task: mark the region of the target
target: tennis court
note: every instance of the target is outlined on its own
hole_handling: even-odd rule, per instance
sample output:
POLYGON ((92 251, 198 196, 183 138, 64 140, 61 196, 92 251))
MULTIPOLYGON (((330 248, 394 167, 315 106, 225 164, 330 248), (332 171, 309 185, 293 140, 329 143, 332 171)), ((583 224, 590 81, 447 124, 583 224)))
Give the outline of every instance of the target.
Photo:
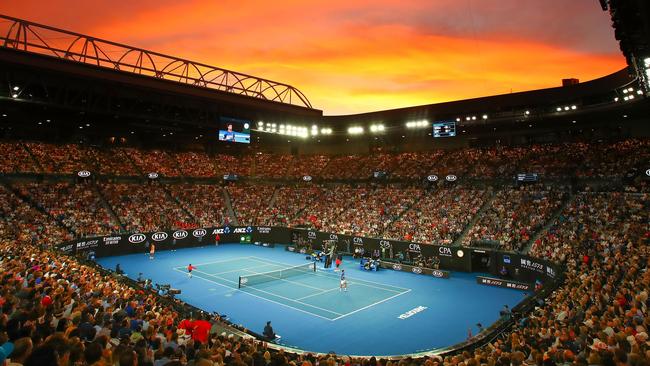
POLYGON ((506 304, 512 307, 526 296, 521 291, 478 285, 475 274, 454 272, 449 280, 386 269, 375 272, 362 270, 357 261, 345 256, 342 266, 345 270, 349 288, 347 292, 339 292, 339 273, 323 268, 323 263, 317 262, 316 272, 303 269, 277 279, 257 281, 254 276, 267 272, 309 265, 304 255, 289 252, 282 246, 267 248, 252 245, 227 244, 158 252, 152 261, 147 252, 97 259, 105 267, 114 269, 119 262, 130 278, 136 278, 140 272, 155 283, 168 284, 183 291, 177 297, 208 312, 216 311, 229 317, 232 322, 261 333, 267 321, 272 321, 274 330, 282 336, 281 344, 324 353, 334 351, 340 354, 392 355, 416 352, 447 346, 466 340, 468 327, 476 331, 476 323, 480 322, 487 326, 499 318, 499 310, 506 304), (191 263, 195 268, 192 278, 188 278, 186 267, 191 263), (239 288, 239 277, 249 278, 244 287, 239 288))
MULTIPOLYGON (((193 276, 218 285, 235 289, 239 287, 240 276, 246 279, 246 283, 239 290, 248 294, 301 312, 332 321, 340 319, 407 293, 410 289, 359 279, 348 279, 349 291, 332 297, 332 293, 340 292, 339 279, 340 274, 327 271, 311 269, 313 262, 298 266, 273 262, 257 257, 238 257, 225 260, 196 264, 197 269, 193 270, 193 276)), ((187 273, 185 266, 177 266, 174 270, 187 273)))

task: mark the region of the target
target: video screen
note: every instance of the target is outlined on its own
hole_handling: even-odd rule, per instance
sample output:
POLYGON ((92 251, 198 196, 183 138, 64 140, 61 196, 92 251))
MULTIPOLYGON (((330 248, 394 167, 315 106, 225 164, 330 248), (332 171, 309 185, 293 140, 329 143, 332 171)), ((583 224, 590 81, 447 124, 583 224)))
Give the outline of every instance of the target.
POLYGON ((219 141, 230 143, 241 143, 250 144, 250 135, 251 121, 227 117, 220 117, 220 125, 218 135, 219 141))
POLYGON ((433 123, 433 138, 446 137, 452 137, 456 136, 456 126, 455 122, 451 121, 442 121, 433 123))

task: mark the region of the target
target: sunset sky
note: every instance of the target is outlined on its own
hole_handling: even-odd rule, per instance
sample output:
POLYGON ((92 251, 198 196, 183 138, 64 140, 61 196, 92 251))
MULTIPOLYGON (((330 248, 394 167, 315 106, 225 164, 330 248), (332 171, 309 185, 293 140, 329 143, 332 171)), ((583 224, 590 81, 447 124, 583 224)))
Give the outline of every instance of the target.
POLYGON ((2 0, 0 4, 0 13, 54 26, 291 84, 304 92, 315 108, 322 109, 326 115, 356 113, 558 86, 562 78, 573 77, 585 81, 609 74, 626 66, 615 39, 608 12, 602 12, 597 0, 305 0, 251 1, 245 0, 179 1, 163 0, 99 1, 25 0, 2 0))

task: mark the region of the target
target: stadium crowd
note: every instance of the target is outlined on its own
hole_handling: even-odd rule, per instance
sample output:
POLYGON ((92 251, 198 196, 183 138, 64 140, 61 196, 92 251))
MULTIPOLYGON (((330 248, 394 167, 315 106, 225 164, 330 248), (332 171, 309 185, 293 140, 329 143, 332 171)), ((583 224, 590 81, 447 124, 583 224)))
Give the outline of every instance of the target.
MULTIPOLYGON (((225 186, 215 185, 97 182, 3 182, 0 187, 0 365, 100 365, 337 366, 462 366, 577 365, 646 366, 650 364, 650 296, 650 196, 645 183, 626 190, 591 192, 589 188, 569 195, 568 187, 532 185, 517 188, 483 187, 462 184, 434 186, 354 183, 281 185, 238 184, 225 186), (203 315, 191 318, 179 311, 179 304, 54 250, 50 246, 80 235, 111 233, 122 226, 128 231, 151 231, 187 225, 204 226, 231 222, 224 197, 229 197, 239 224, 308 226, 334 232, 441 243, 498 240, 505 249, 523 249, 523 244, 540 234, 530 250, 531 255, 563 263, 565 282, 529 314, 517 314, 515 326, 505 335, 475 350, 446 356, 396 360, 365 359, 334 355, 298 355, 269 349, 264 343, 223 333, 223 321, 203 315)), ((381 154, 372 158, 354 157, 322 158, 310 157, 313 166, 294 159, 295 165, 283 172, 271 172, 277 159, 255 158, 254 173, 265 177, 298 176, 306 173, 330 177, 339 169, 345 178, 364 177, 376 168, 395 172, 395 176, 424 178, 413 169, 424 163, 476 176, 513 175, 525 164, 549 176, 565 176, 572 172, 581 177, 614 178, 648 160, 648 142, 634 140, 598 145, 537 145, 527 152, 515 149, 471 149, 461 152, 462 161, 440 152, 434 165, 422 153, 381 154), (597 147, 603 156, 588 152, 597 147)), ((141 173, 153 169, 163 174, 205 177, 239 162, 228 154, 215 161, 205 155, 163 153, 158 162, 142 153, 122 152, 135 162, 111 163, 105 150, 31 143, 2 143, 13 155, 4 166, 4 173, 27 172, 72 173, 88 164, 101 171, 104 161, 130 176, 137 166, 141 173), (153 164, 175 164, 164 169, 153 164)), ((429 257, 424 264, 434 266, 429 257)))

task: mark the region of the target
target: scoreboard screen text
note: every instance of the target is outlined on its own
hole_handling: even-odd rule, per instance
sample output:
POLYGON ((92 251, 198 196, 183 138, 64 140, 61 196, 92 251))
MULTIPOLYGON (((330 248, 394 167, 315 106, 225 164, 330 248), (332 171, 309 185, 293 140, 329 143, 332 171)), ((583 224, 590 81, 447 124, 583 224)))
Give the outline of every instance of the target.
POLYGON ((456 136, 456 124, 452 121, 448 122, 437 122, 433 123, 433 138, 446 137, 452 137, 456 136))

